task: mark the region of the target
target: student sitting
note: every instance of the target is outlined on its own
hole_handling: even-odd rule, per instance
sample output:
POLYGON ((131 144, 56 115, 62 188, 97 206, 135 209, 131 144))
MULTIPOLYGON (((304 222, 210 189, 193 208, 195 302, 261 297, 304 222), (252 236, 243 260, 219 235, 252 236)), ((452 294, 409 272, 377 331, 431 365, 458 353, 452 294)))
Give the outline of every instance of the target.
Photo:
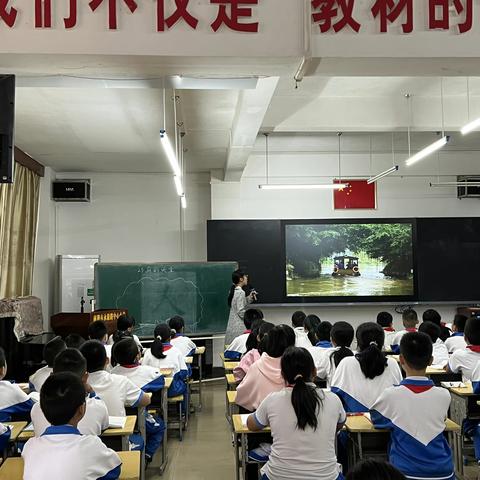
POLYGON ((195 343, 188 337, 184 335, 185 323, 182 317, 177 315, 171 318, 168 322, 170 328, 175 331, 175 333, 171 340, 172 345, 180 350, 184 356, 193 356, 197 348, 195 343))
MULTIPOLYGON (((141 356, 138 345, 132 337, 127 337, 114 344, 112 351, 112 357, 117 365, 112 370, 112 374, 120 375, 127 378, 144 392, 154 393, 163 389, 165 385, 165 381, 163 376, 157 368, 139 364, 141 356)), ((147 460, 151 460, 153 456, 160 446, 162 442, 165 429, 164 421, 160 418, 147 413, 146 416, 146 440, 145 453, 147 460)))
MULTIPOLYGON (((234 376, 237 383, 241 382, 248 372, 251 366, 258 360, 259 360, 266 348, 266 343, 268 339, 268 333, 274 328, 274 324, 267 322, 261 321, 258 327, 253 327, 251 337, 253 336, 256 342, 254 346, 243 355, 238 366, 233 371, 234 376)), ((250 337, 247 341, 247 350, 250 346, 250 337)))
POLYGON ((312 382, 315 375, 315 368, 312 357, 306 349, 290 347, 285 352, 281 360, 281 372, 285 383, 282 389, 267 396, 261 403, 256 412, 248 417, 247 424, 250 430, 257 431, 263 430, 267 425, 271 428, 273 443, 268 461, 261 471, 264 479, 281 479, 300 480, 311 478, 328 480, 343 479, 336 455, 336 433, 342 428, 346 418, 345 412, 339 399, 331 392, 319 390, 312 382))
POLYGON ((317 325, 316 333, 317 343, 314 345, 318 348, 325 349, 331 349, 333 346, 331 342, 331 333, 332 325, 329 321, 324 321, 317 325))
POLYGON ((6 449, 10 440, 11 435, 11 431, 10 427, 6 426, 1 423, 0 424, 0 452, 4 452, 6 449))
POLYGON ((451 356, 446 370, 453 373, 461 373, 464 383, 472 380, 473 371, 480 360, 480 320, 471 317, 466 323, 465 330, 465 340, 467 344, 466 348, 455 351, 451 356))
POLYGON ((73 333, 74 334, 69 334, 65 339, 65 343, 67 348, 81 349, 80 348, 82 344, 86 341, 81 335, 73 333))
POLYGON ((154 331, 154 335, 155 339, 150 348, 146 350, 142 363, 144 365, 154 367, 158 369, 173 369, 173 381, 168 391, 168 396, 173 397, 183 395, 187 390, 186 380, 188 376, 188 369, 181 351, 170 343, 172 333, 170 327, 166 324, 158 324, 154 331))
POLYGON ((427 334, 430 338, 432 342, 433 346, 433 360, 432 367, 439 369, 444 369, 449 361, 449 355, 448 350, 444 343, 439 338, 441 331, 439 326, 431 322, 423 322, 419 327, 418 331, 427 334))
POLYGON ((440 339, 443 342, 450 337, 451 333, 450 329, 446 325, 445 323, 441 321, 441 316, 438 311, 432 309, 428 309, 423 313, 422 318, 423 322, 429 321, 439 326, 441 330, 440 339))
POLYGON ((354 337, 354 329, 348 322, 336 322, 333 326, 330 333, 333 347, 328 349, 313 347, 309 350, 313 357, 317 372, 318 377, 327 381, 327 387, 330 387, 333 376, 337 367, 344 358, 353 356, 354 354, 350 348, 354 337))
POLYGON ((384 347, 386 351, 391 351, 391 346, 396 333, 395 329, 393 327, 393 316, 388 312, 383 311, 378 314, 376 320, 378 324, 382 327, 385 333, 385 338, 384 347))
MULTIPOLYGON (((472 437, 474 443, 475 453, 475 457, 480 465, 480 428, 479 421, 475 420, 465 419, 463 423, 463 427, 466 434, 472 437)), ((471 382, 472 380, 473 393, 476 395, 480 395, 480 362, 478 362, 472 373, 471 382)))
POLYGON ((43 358, 47 365, 38 370, 29 378, 30 390, 33 391, 40 392, 42 386, 44 382, 52 372, 55 358, 58 354, 67 348, 65 343, 61 337, 57 336, 48 342, 43 349, 43 358))
POLYGON ((304 329, 308 336, 311 345, 315 345, 317 342, 316 330, 318 326, 322 323, 321 322, 320 318, 316 315, 308 315, 305 317, 304 324, 304 329))
POLYGON ((359 326, 356 332, 358 347, 358 352, 354 357, 344 358, 338 366, 333 376, 332 383, 332 391, 340 396, 347 412, 368 412, 378 397, 386 388, 399 383, 402 379, 401 371, 397 361, 392 358, 387 358, 382 350, 384 339, 383 329, 377 323, 364 323, 359 326))
POLYGON ((64 372, 51 375, 45 382, 40 392, 40 404, 47 420, 52 426, 48 427, 42 436, 33 438, 28 441, 23 449, 22 456, 24 460, 24 480, 51 480, 58 479, 81 480, 118 479, 120 475, 121 461, 118 455, 112 450, 106 447, 98 437, 93 435, 82 435, 77 427, 84 415, 86 407, 85 403, 86 393, 82 380, 76 374, 64 372))
POLYGON ((280 391, 284 386, 284 380, 281 373, 281 358, 286 349, 295 344, 295 333, 288 325, 279 325, 270 330, 268 334, 265 351, 262 355, 260 359, 251 366, 242 382, 237 388, 237 392, 236 403, 249 411, 253 411, 257 408, 267 395, 273 392, 280 391))
POLYGON ((469 318, 464 315, 456 314, 454 318, 452 329, 453 331, 451 337, 445 340, 445 344, 449 352, 449 353, 453 353, 457 350, 465 349, 467 345, 464 338, 464 332, 466 323, 469 318))
POLYGON ((90 340, 96 340, 102 343, 105 347, 107 358, 111 361, 111 355, 112 345, 108 345, 108 331, 105 322, 101 320, 99 320, 91 323, 88 328, 88 334, 90 340))
POLYGON ((400 354, 400 342, 402 337, 407 333, 416 332, 418 323, 418 316, 415 310, 411 309, 406 309, 402 314, 402 321, 405 328, 402 330, 396 333, 392 340, 391 347, 392 352, 396 354, 400 354))
POLYGON ((247 351, 246 344, 248 338, 251 332, 252 326, 255 321, 260 320, 264 318, 263 314, 264 313, 257 309, 248 309, 244 315, 244 324, 246 329, 243 334, 235 338, 224 352, 225 359, 236 361, 240 360, 241 356, 247 351))
MULTIPOLYGON (((109 417, 107 408, 104 402, 98 398, 88 383, 87 362, 81 353, 75 349, 67 349, 57 355, 55 359, 53 370, 53 374, 68 372, 74 375, 82 381, 87 393, 85 414, 78 424, 78 429, 82 435, 100 435, 109 425, 109 417)), ((50 425, 43 412, 39 403, 36 403, 33 407, 31 413, 31 417, 35 432, 35 436, 41 436, 50 425)))
POLYGON ((400 362, 407 375, 400 385, 390 387, 383 392, 372 407, 371 412, 372 422, 376 428, 391 430, 391 441, 389 451, 389 461, 409 479, 454 480, 455 476, 451 450, 444 434, 445 426, 451 399, 448 390, 434 386, 434 382, 426 377, 426 369, 431 364, 433 347, 430 339, 425 333, 407 333, 401 340, 400 362))
POLYGON ((383 462, 376 460, 370 459, 356 464, 352 469, 350 469, 346 477, 346 480, 406 480, 404 475, 389 463, 383 462))
POLYGON ((133 338, 139 348, 140 352, 143 352, 143 348, 138 336, 132 333, 134 329, 135 323, 135 318, 131 316, 122 315, 117 318, 117 327, 115 331, 109 338, 107 344, 112 345, 118 341, 126 337, 133 338))
POLYGON ((292 326, 294 330, 296 338, 295 342, 295 346, 302 348, 308 348, 312 346, 312 344, 309 339, 308 334, 305 330, 304 324, 306 317, 305 313, 301 311, 296 311, 292 316, 292 326))

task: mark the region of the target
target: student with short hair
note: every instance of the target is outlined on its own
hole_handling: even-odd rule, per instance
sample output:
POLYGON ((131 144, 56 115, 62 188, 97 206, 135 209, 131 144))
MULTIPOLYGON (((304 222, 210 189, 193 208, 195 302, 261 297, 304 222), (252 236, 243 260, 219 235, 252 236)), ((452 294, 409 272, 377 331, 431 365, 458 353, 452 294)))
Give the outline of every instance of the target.
POLYGON ((343 359, 336 369, 331 383, 333 392, 340 396, 347 413, 368 412, 378 397, 386 388, 399 383, 402 379, 402 373, 396 360, 386 356, 383 351, 384 331, 378 324, 370 322, 362 324, 357 328, 356 335, 358 346, 358 351, 355 356, 343 359))
POLYGON ((100 342, 104 345, 109 361, 111 360, 111 355, 112 345, 108 345, 108 331, 105 322, 101 320, 98 320, 91 323, 88 328, 88 335, 90 340, 96 340, 100 342))
MULTIPOLYGON (((78 424, 78 429, 82 435, 101 435, 102 431, 108 428, 109 424, 109 417, 107 408, 103 400, 97 397, 88 382, 87 362, 78 349, 67 348, 56 356, 53 368, 53 374, 69 372, 73 374, 83 382, 85 389, 87 393, 85 414, 78 424)), ((39 403, 35 403, 31 412, 31 417, 34 428, 35 436, 41 436, 50 425, 43 412, 39 403)))
POLYGON ((246 343, 251 332, 254 321, 263 320, 264 316, 262 311, 257 309, 249 309, 245 312, 243 321, 245 326, 245 331, 240 335, 232 340, 225 351, 224 354, 225 359, 235 361, 239 361, 242 355, 247 352, 246 343))
POLYGON ((400 363, 408 376, 398 384, 385 389, 371 408, 371 420, 377 429, 387 429, 391 431, 391 441, 389 451, 389 461, 409 479, 436 480, 440 479, 454 480, 455 476, 451 450, 444 434, 451 398, 448 390, 435 386, 432 380, 426 377, 426 369, 431 364, 433 348, 430 337, 422 332, 405 334, 401 341, 400 363))
POLYGON ((436 310, 432 309, 428 309, 423 313, 422 318, 424 322, 428 321, 434 323, 440 327, 441 331, 439 338, 443 342, 450 337, 451 333, 450 329, 446 325, 442 320, 440 313, 436 310))
POLYGON ((43 350, 43 358, 47 365, 36 371, 29 379, 30 390, 33 391, 40 392, 42 386, 47 377, 52 373, 55 357, 61 352, 67 348, 65 342, 60 336, 56 336, 46 344, 43 350))
POLYGON ((146 350, 142 363, 142 365, 150 366, 159 369, 173 369, 173 380, 168 392, 168 397, 173 397, 183 395, 187 390, 186 380, 188 376, 188 369, 181 351, 171 344, 171 339, 172 333, 170 327, 166 324, 160 324, 155 327, 154 334, 155 340, 149 349, 146 350))
POLYGON ((449 360, 449 355, 448 350, 444 343, 439 338, 441 331, 440 327, 438 325, 431 322, 426 322, 424 321, 419 327, 418 331, 427 334, 430 338, 432 342, 433 348, 433 361, 432 366, 433 368, 442 369, 448 364, 449 360))
POLYGON ((325 349, 330 349, 333 347, 331 341, 331 333, 332 325, 329 321, 324 321, 317 325, 316 332, 317 343, 314 345, 318 348, 325 349))
POLYGON ((24 480, 48 480, 59 479, 80 480, 119 479, 122 462, 118 455, 106 446, 96 435, 82 435, 78 429, 78 425, 85 414, 86 407, 85 403, 86 393, 84 383, 77 375, 67 372, 53 374, 45 381, 40 393, 40 406, 51 426, 46 429, 42 436, 32 438, 26 443, 22 452, 24 463, 24 480))
POLYGON ((373 459, 368 459, 358 463, 351 469, 349 471, 346 477, 346 480, 406 480, 406 477, 398 470, 389 463, 373 459))
POLYGON ((337 462, 336 453, 336 435, 346 420, 345 412, 339 399, 333 393, 317 388, 313 382, 315 375, 315 367, 311 355, 303 348, 289 347, 281 358, 281 373, 284 380, 283 387, 278 391, 272 393, 265 398, 254 413, 248 417, 247 424, 250 430, 259 431, 270 425, 273 443, 268 461, 261 471, 264 479, 277 480, 306 480, 310 479, 327 480, 343 479, 340 466, 337 462))
POLYGON ((133 338, 139 348, 140 352, 143 352, 143 347, 138 336, 133 333, 136 321, 133 316, 124 315, 120 315, 117 319, 116 329, 112 335, 108 339, 107 345, 112 345, 117 342, 126 337, 133 338))
POLYGON ((311 345, 315 345, 317 342, 316 330, 318 326, 322 323, 320 319, 317 315, 308 315, 305 317, 304 324, 304 329, 308 336, 311 345))
POLYGON ((17 384, 4 380, 7 373, 7 364, 4 350, 0 346, 0 422, 10 422, 13 416, 20 416, 25 418, 29 418, 29 415, 34 403, 30 398, 17 384))
POLYGON ((269 331, 266 344, 265 352, 261 355, 260 359, 251 366, 243 380, 237 388, 237 392, 236 403, 247 410, 252 411, 256 409, 267 395, 273 392, 281 390, 284 386, 284 381, 281 372, 281 358, 287 348, 295 345, 295 334, 292 328, 286 325, 278 325, 269 331))
POLYGON ((445 340, 445 344, 449 352, 449 353, 453 353, 457 350, 465 349, 467 345, 465 341, 464 334, 465 327, 468 317, 464 315, 460 314, 456 314, 454 318, 452 329, 453 331, 452 335, 449 338, 445 340))
POLYGON ((197 347, 195 343, 188 337, 184 335, 185 322, 182 316, 176 315, 171 318, 168 322, 169 327, 175 332, 171 340, 172 345, 173 345, 181 351, 184 356, 193 356, 195 352, 197 347))
POLYGON ((417 330, 417 326, 419 322, 417 312, 414 310, 409 308, 404 310, 402 314, 402 321, 405 329, 396 333, 392 340, 391 347, 392 352, 396 354, 400 354, 400 342, 402 337, 407 333, 416 332, 417 330))
POLYGON ((67 348, 73 348, 78 350, 81 346, 86 341, 81 335, 73 333, 74 334, 69 334, 65 339, 65 343, 67 348))
POLYGON ((295 311, 292 316, 292 326, 294 330, 296 339, 295 344, 296 347, 305 348, 309 349, 312 345, 309 339, 308 334, 305 330, 304 326, 306 317, 305 313, 302 311, 295 311))
POLYGON ((393 326, 393 316, 389 312, 383 311, 378 313, 376 321, 383 329, 385 333, 385 339, 384 346, 386 351, 390 351, 393 340, 396 334, 396 332, 393 326))

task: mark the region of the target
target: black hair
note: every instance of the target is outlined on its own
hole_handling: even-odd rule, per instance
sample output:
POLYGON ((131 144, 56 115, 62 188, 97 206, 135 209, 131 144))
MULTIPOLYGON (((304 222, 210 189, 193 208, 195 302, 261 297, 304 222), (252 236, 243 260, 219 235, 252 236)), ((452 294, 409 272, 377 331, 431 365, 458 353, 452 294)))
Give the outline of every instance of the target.
POLYGON ((321 322, 320 318, 316 315, 308 315, 305 317, 304 324, 304 329, 307 331, 310 342, 314 345, 317 343, 316 330, 316 329, 321 322))
POLYGON ((376 323, 369 322, 361 324, 357 329, 356 335, 359 352, 355 355, 359 362, 362 372, 366 378, 372 379, 383 374, 387 365, 387 359, 382 350, 384 343, 385 334, 383 329, 376 323))
POLYGON ((139 351, 138 345, 136 343, 133 338, 125 338, 115 343, 112 349, 112 364, 118 364, 122 366, 135 364, 139 351))
POLYGON ((80 353, 85 357, 87 364, 87 370, 90 374, 104 369, 106 364, 107 358, 106 350, 104 345, 100 341, 96 340, 88 340, 82 345, 80 349, 80 353))
POLYGON ((74 334, 69 334, 65 339, 65 343, 68 349, 69 348, 79 349, 84 342, 85 344, 85 340, 81 335, 73 333, 74 334))
POLYGON ((0 349, 0 368, 2 368, 6 367, 7 363, 6 362, 6 357, 4 349, 1 346, 0 349))
POLYGON ((177 333, 180 333, 185 327, 185 323, 184 318, 178 315, 174 315, 176 316, 171 317, 168 322, 169 327, 177 333))
MULTIPOLYGON (((409 366, 417 370, 426 369, 430 363, 433 351, 433 345, 431 337, 426 333, 418 331, 420 332, 411 332, 404 335, 403 336, 400 343, 400 352, 409 366)), ((421 325, 430 324, 439 329, 439 327, 431 322, 425 322, 421 325)))
POLYGON ((441 316, 438 311, 437 311, 433 309, 428 309, 423 313, 422 318, 424 322, 431 322, 438 325, 440 328, 441 324, 441 316))
POLYGON ((258 338, 259 336, 260 340, 258 343, 257 349, 260 354, 261 354, 266 351, 267 341, 268 343, 268 336, 269 332, 276 326, 272 323, 264 321, 261 325, 258 332, 258 338))
POLYGON ((105 322, 101 320, 98 320, 91 323, 88 328, 88 334, 90 339, 93 340, 97 340, 101 341, 107 334, 107 328, 105 322))
POLYGON ((356 464, 353 468, 350 469, 346 477, 346 480, 406 480, 406 477, 398 470, 389 463, 377 460, 369 459, 356 464))
POLYGON ((247 330, 251 330, 254 321, 259 320, 263 320, 264 316, 262 311, 258 309, 249 309, 245 311, 244 316, 244 324, 247 330))
POLYGON ((331 333, 332 325, 329 321, 324 321, 317 325, 316 332, 317 342, 323 341, 330 341, 331 337, 331 333))
POLYGON ((465 326, 464 335, 469 344, 474 345, 480 345, 480 319, 473 317, 468 319, 465 326))
POLYGON ((67 348, 67 349, 61 352, 56 356, 53 367, 53 373, 69 372, 74 374, 80 378, 87 372, 87 364, 86 360, 79 350, 71 348, 67 348))
POLYGON ((163 359, 167 357, 163 352, 163 344, 170 340, 172 335, 172 331, 169 326, 165 323, 156 326, 154 332, 154 336, 155 338, 153 343, 151 346, 151 352, 154 357, 158 359, 163 359))
POLYGON ((265 348, 265 353, 271 357, 276 358, 280 358, 284 353, 287 348, 295 345, 295 341, 296 337, 293 329, 287 325, 278 325, 271 329, 268 334, 268 337, 265 348))
POLYGON ((307 426, 315 430, 318 428, 318 412, 322 405, 322 400, 316 387, 310 383, 314 374, 315 367, 313 359, 310 353, 305 348, 289 347, 282 356, 281 361, 281 365, 282 375, 288 385, 293 386, 291 397, 291 402, 297 418, 297 427, 301 430, 305 430, 307 426))
POLYGON ((258 344, 259 342, 257 337, 258 337, 260 327, 264 322, 265 324, 264 320, 255 320, 251 328, 251 333, 248 335, 246 343, 246 353, 253 349, 257 349, 258 348, 258 344))
POLYGON ((297 311, 293 313, 292 318, 292 324, 294 328, 300 327, 304 327, 305 317, 306 319, 306 314, 302 311, 297 311))
POLYGON ((338 349, 331 353, 330 358, 334 360, 333 361, 336 368, 339 364, 344 358, 349 357, 354 355, 350 347, 354 337, 354 330, 351 324, 341 321, 336 323, 332 326, 331 333, 331 338, 335 345, 338 349))
POLYGON ((54 363, 55 357, 61 352, 67 348, 65 342, 60 336, 56 336, 45 345, 43 351, 43 357, 48 366, 48 367, 52 368, 54 363))
POLYGON ((245 276, 245 272, 241 270, 237 270, 232 273, 232 285, 230 289, 227 302, 228 302, 228 306, 231 307, 235 289, 238 284, 240 283, 241 279, 245 276))
POLYGON ((418 322, 418 316, 416 311, 410 308, 407 309, 402 312, 402 319, 403 323, 406 328, 414 328, 418 322))
POLYGON ((435 323, 429 321, 425 321, 419 326, 418 331, 427 334, 430 338, 432 343, 436 343, 436 342, 440 336, 441 332, 440 326, 435 323))
POLYGON ((54 373, 47 378, 42 386, 40 393, 40 406, 43 413, 50 424, 57 426, 68 424, 74 416, 80 406, 84 405, 86 394, 85 387, 81 379, 73 373, 69 372, 64 372, 60 373, 54 373))
POLYGON ((457 332, 462 333, 464 332, 466 323, 468 319, 468 317, 464 315, 460 314, 456 314, 454 318, 453 325, 455 325, 457 329, 457 332))
POLYGON ((383 312, 378 313, 376 321, 382 328, 386 328, 390 326, 393 322, 393 316, 388 312, 383 311, 383 312))
POLYGON ((117 326, 115 331, 112 336, 114 344, 115 343, 127 337, 132 337, 132 333, 128 329, 133 327, 136 323, 134 317, 125 315, 120 315, 117 320, 117 326))

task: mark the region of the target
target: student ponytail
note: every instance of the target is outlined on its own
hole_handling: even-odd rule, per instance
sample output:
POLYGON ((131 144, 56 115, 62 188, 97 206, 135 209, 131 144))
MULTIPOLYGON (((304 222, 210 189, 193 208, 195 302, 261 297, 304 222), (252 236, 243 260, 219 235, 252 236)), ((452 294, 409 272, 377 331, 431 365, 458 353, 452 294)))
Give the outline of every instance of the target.
POLYGON ((160 324, 155 327, 154 333, 155 338, 153 343, 150 348, 151 348, 151 352, 154 357, 158 359, 163 359, 167 356, 163 353, 164 347, 163 349, 163 344, 169 341, 171 338, 172 333, 170 327, 166 324, 160 324))
POLYGON ((257 349, 259 354, 261 355, 262 354, 266 351, 268 339, 268 334, 275 326, 275 325, 269 322, 264 321, 259 328, 258 337, 260 340, 258 343, 257 349))
POLYGON ((330 359, 332 360, 336 368, 342 360, 347 357, 353 356, 353 353, 350 348, 352 342, 354 337, 354 329, 349 323, 341 321, 334 324, 331 330, 331 339, 335 347, 339 347, 330 355, 330 359))
POLYGON ((251 332, 248 337, 246 343, 246 353, 253 349, 258 349, 258 345, 259 341, 258 342, 259 331, 262 324, 265 323, 263 319, 259 319, 254 321, 251 328, 251 332))
POLYGON ((293 347, 289 347, 285 352, 281 360, 281 365, 282 375, 289 386, 293 387, 292 391, 291 400, 297 419, 297 427, 304 431, 308 426, 315 430, 318 428, 318 413, 322 405, 322 399, 319 395, 317 388, 313 385, 310 385, 314 372, 315 368, 312 356, 306 349, 293 347))
POLYGON ((382 350, 384 343, 384 339, 385 335, 383 329, 378 324, 371 322, 359 325, 356 334, 359 352, 355 355, 366 378, 372 379, 383 374, 387 365, 387 358, 382 350))
POLYGON ((134 317, 129 316, 125 315, 120 315, 117 320, 117 327, 112 337, 114 344, 125 338, 133 338, 132 333, 128 329, 134 327, 135 321, 134 317))

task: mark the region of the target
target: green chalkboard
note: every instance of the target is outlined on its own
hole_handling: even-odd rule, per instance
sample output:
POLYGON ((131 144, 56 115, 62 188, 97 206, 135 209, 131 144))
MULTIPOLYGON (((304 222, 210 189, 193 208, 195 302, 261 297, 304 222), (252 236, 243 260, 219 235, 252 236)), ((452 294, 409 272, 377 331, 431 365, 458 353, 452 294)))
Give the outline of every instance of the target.
POLYGON ((99 263, 95 265, 95 289, 96 309, 126 308, 136 320, 135 333, 141 337, 151 337, 157 324, 165 321, 174 315, 181 315, 185 320, 187 334, 205 334, 224 333, 228 322, 229 310, 227 303, 228 292, 231 284, 231 274, 238 266, 233 262, 209 262, 207 263, 166 263, 144 264, 112 263, 99 263))

